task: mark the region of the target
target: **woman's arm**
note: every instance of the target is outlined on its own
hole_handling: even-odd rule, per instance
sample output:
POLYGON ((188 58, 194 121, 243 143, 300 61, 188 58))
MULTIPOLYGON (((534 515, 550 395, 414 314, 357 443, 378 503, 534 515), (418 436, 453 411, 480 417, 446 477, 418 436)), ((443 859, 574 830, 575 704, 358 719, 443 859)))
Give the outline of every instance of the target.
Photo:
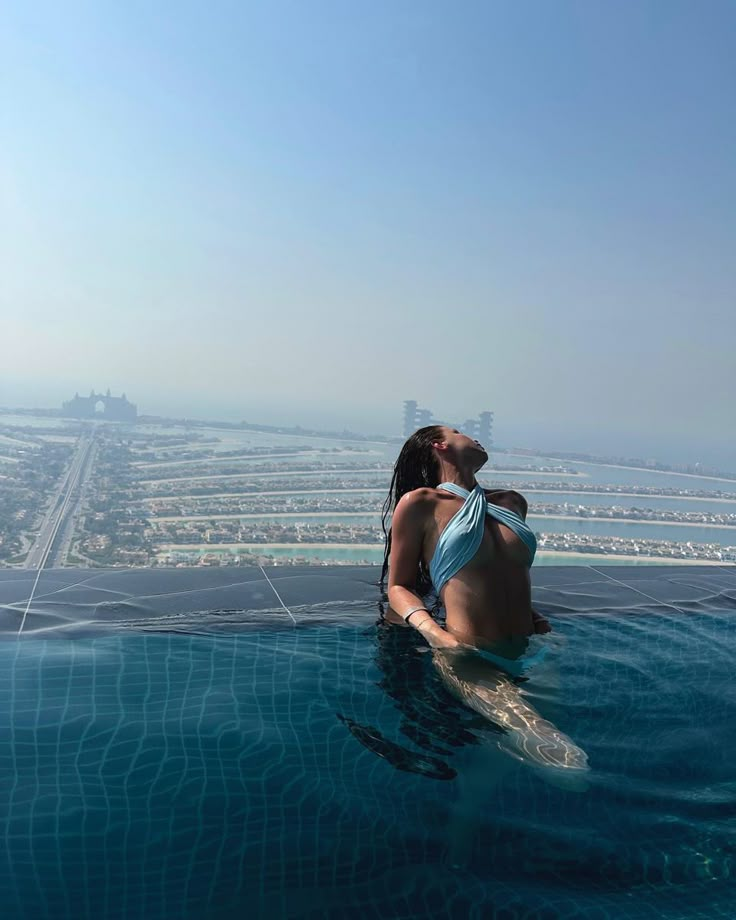
POLYGON ((392 517, 388 596, 391 608, 424 636, 432 647, 453 648, 462 647, 462 643, 436 623, 425 607, 415 588, 421 554, 427 516, 432 507, 428 489, 417 489, 401 497, 392 517))

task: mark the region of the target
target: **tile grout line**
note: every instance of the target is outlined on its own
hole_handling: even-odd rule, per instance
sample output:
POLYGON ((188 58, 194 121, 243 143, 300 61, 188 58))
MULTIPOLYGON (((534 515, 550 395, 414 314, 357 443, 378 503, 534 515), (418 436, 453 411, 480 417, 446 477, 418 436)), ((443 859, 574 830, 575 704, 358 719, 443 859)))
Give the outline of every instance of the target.
POLYGON ((26 619, 42 572, 44 567, 39 567, 36 576, 25 610, 23 614, 20 626, 17 635, 20 636, 23 630, 26 619))
POLYGON ((263 567, 259 565, 259 567, 262 573, 271 587, 279 602, 284 609, 289 615, 293 622, 296 626, 296 620, 289 608, 285 604, 283 600, 273 584, 271 580, 265 571, 263 567))
POLYGON ((669 603, 658 599, 636 588, 597 569, 592 568, 593 570, 598 572, 615 583, 622 585, 648 599, 653 601, 658 605, 662 605, 667 606, 675 610, 684 615, 686 615, 685 611, 675 605, 669 603))

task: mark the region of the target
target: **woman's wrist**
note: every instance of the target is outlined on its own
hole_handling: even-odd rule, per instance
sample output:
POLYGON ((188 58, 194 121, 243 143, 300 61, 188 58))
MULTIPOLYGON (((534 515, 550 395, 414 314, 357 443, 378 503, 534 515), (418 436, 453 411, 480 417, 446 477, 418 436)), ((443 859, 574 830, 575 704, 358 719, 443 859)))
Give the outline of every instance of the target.
POLYGON ((402 613, 399 614, 406 623, 410 622, 410 617, 414 614, 423 611, 429 613, 426 608, 423 604, 419 604, 412 607, 402 613))
POLYGON ((415 628, 423 635, 430 635, 438 629, 442 629, 429 614, 426 618, 415 624, 415 628))
POLYGON ((419 630, 425 639, 432 648, 439 650, 456 650, 461 649, 465 646, 456 637, 434 620, 430 618, 430 620, 422 623, 419 630))

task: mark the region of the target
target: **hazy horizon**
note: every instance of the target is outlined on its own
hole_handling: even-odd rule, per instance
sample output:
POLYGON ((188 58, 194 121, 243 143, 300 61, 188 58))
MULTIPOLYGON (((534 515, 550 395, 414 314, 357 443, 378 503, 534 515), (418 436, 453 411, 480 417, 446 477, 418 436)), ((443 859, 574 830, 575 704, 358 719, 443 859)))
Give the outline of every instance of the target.
POLYGON ((735 5, 717 0, 704 6, 678 1, 636 4, 426 3, 354 5, 281 3, 160 6, 9 4, 2 33, 4 142, 0 155, 0 191, 4 204, 0 405, 53 405, 92 388, 126 393, 143 413, 400 433, 401 401, 408 397, 457 422, 486 408, 495 411, 497 443, 642 456, 736 468, 733 444, 736 330, 734 250, 736 231, 735 5))
MULTIPOLYGON (((698 462, 732 472, 736 471, 736 448, 726 432, 722 441, 694 444, 678 439, 670 441, 655 432, 636 434, 602 430, 579 425, 567 430, 500 418, 496 418, 494 426, 494 443, 501 447, 539 448, 544 450, 577 451, 624 457, 638 457, 676 464, 693 464, 698 462)), ((300 425, 306 428, 341 431, 346 429, 363 435, 378 434, 398 437, 402 434, 401 402, 373 414, 332 413, 315 407, 312 411, 297 411, 287 405, 275 406, 270 410, 263 406, 252 406, 250 411, 239 411, 237 407, 211 403, 145 400, 137 402, 135 393, 129 390, 125 392, 130 401, 137 404, 139 415, 147 415, 233 423, 245 421, 256 424, 290 427, 300 425)), ((5 399, 14 389, 0 388, 0 405, 12 408, 61 408, 61 401, 44 400, 45 389, 40 391, 40 401, 25 402, 5 399)), ((482 407, 464 406, 453 413, 453 407, 447 406, 444 413, 439 406, 430 406, 419 399, 420 405, 434 410, 437 417, 458 422, 481 411, 482 407)), ((91 387, 79 390, 81 396, 89 395, 91 387)), ((96 393, 104 392, 107 387, 94 387, 96 393)), ((67 393, 62 399, 71 398, 75 393, 67 393)), ((116 391, 112 391, 112 395, 122 395, 116 391)))

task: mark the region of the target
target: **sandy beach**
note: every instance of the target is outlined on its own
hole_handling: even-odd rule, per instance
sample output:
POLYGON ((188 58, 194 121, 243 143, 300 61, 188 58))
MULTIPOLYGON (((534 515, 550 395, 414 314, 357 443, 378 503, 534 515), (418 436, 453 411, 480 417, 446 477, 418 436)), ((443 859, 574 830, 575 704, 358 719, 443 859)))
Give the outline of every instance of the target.
POLYGON ((161 502, 183 500, 206 500, 220 498, 229 498, 237 496, 244 498, 258 498, 263 496, 290 495, 333 494, 376 493, 386 494, 386 488, 380 487, 372 488, 284 490, 263 491, 248 493, 241 490, 233 492, 217 493, 205 495, 181 494, 159 497, 145 497, 138 500, 142 503, 161 502))
POLYGON ((140 484, 160 484, 172 482, 185 482, 195 480, 215 480, 290 477, 294 476, 303 477, 332 475, 337 476, 346 476, 372 474, 381 475, 385 477, 390 476, 390 470, 370 468, 366 469, 325 469, 299 470, 289 470, 262 472, 250 472, 246 471, 232 474, 215 474, 187 475, 178 477, 162 478, 139 480, 140 484))
POLYGON ((296 555, 308 554, 310 549, 373 550, 383 551, 383 543, 270 543, 266 544, 252 543, 220 543, 218 544, 158 544, 158 552, 181 551, 181 552, 202 550, 210 552, 225 551, 249 551, 258 552, 268 556, 268 549, 293 549, 296 555))

